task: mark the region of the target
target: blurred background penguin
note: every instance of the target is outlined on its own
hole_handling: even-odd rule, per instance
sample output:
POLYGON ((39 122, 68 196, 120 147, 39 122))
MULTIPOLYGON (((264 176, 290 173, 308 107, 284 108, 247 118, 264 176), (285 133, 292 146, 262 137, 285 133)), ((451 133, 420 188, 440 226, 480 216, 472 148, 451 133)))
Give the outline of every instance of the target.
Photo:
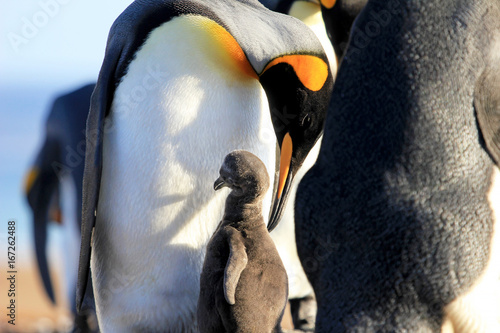
POLYGON ((26 177, 25 184, 25 194, 33 215, 34 239, 35 250, 38 268, 45 290, 52 303, 56 303, 55 291, 56 287, 51 278, 50 266, 47 257, 47 246, 49 226, 50 222, 58 223, 62 229, 64 235, 62 256, 63 268, 64 301, 70 308, 74 316, 74 329, 81 332, 90 332, 98 330, 95 316, 91 311, 82 316, 76 315, 75 298, 76 279, 80 246, 80 233, 83 171, 84 167, 83 158, 85 151, 85 126, 88 113, 91 94, 96 84, 88 84, 74 91, 62 95, 55 99, 46 121, 44 141, 33 164, 26 177))

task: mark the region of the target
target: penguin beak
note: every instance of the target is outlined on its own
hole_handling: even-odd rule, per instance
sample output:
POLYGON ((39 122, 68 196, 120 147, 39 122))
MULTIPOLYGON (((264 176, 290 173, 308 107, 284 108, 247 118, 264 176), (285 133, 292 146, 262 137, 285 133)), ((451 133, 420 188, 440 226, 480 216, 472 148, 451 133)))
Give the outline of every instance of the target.
POLYGON ((293 143, 289 133, 287 133, 284 137, 281 147, 280 160, 280 168, 278 184, 275 196, 273 201, 272 208, 268 225, 268 231, 271 232, 278 224, 281 218, 288 194, 289 189, 293 179, 293 174, 291 166, 292 161, 293 143))
POLYGON ((217 191, 224 187, 228 186, 227 185, 223 179, 221 178, 223 177, 220 177, 215 181, 214 186, 214 190, 217 191))

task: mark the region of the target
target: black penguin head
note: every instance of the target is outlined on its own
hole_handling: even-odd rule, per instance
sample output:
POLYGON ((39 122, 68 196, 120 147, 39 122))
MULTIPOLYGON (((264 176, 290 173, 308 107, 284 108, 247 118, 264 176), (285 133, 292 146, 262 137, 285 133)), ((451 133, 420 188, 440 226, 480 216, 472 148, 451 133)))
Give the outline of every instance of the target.
POLYGON ((229 187, 232 191, 229 195, 244 197, 249 200, 254 200, 263 197, 269 187, 270 182, 269 177, 264 164, 257 156, 249 152, 241 150, 236 150, 226 156, 220 170, 220 177, 214 182, 214 188, 216 191, 224 187, 229 187))
POLYGON ((368 2, 368 0, 319 0, 322 8, 322 15, 326 30, 334 48, 337 59, 340 61, 345 53, 350 36, 350 31, 355 19, 368 2))
POLYGON ((260 81, 268 97, 271 114, 272 122, 281 151, 280 162, 280 174, 268 225, 268 230, 272 231, 279 221, 288 196, 289 189, 294 176, 303 163, 309 152, 322 134, 328 105, 333 87, 333 78, 326 57, 306 55, 292 55, 283 57, 282 61, 272 62, 260 77, 260 81))

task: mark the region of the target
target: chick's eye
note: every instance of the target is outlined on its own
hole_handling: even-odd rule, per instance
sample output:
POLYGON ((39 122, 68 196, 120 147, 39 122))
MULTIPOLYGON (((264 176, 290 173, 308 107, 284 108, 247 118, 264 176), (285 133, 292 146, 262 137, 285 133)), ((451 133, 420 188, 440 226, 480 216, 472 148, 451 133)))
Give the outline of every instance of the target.
POLYGON ((311 118, 309 114, 308 114, 302 119, 301 124, 301 126, 305 128, 308 128, 311 124, 311 118))

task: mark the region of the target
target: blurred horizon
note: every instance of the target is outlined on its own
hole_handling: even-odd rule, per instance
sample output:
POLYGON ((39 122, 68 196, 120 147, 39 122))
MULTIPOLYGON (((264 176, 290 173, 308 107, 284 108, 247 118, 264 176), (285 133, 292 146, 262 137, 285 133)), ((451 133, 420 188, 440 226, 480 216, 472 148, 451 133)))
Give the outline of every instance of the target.
MULTIPOLYGON (((29 233, 28 226, 31 222, 31 215, 23 195, 23 184, 24 176, 34 159, 44 134, 45 121, 54 98, 95 81, 103 58, 109 28, 118 15, 130 4, 132 0, 117 0, 110 2, 67 0, 26 0, 21 2, 5 1, 0 3, 0 33, 2 37, 0 44, 0 112, 3 120, 0 124, 0 183, 2 187, 0 194, 1 209, 0 218, 2 225, 12 218, 18 220, 18 236, 23 242, 32 240, 26 237, 29 233)), ((4 235, 6 231, 0 229, 0 235, 4 235)))
MULTIPOLYGON (((35 297, 30 293, 36 293, 43 302, 44 310, 51 309, 55 316, 61 313, 51 307, 37 282, 39 278, 35 269, 35 255, 33 250, 32 215, 23 193, 24 177, 36 157, 44 136, 45 121, 55 98, 96 80, 103 58, 109 29, 116 18, 133 0, 117 0, 104 2, 95 0, 23 0, 23 1, 0 1, 0 113, 1 117, 0 132, 0 244, 3 251, 7 252, 7 222, 12 219, 16 220, 16 262, 19 267, 19 297, 35 297)), ((64 252, 62 228, 52 223, 49 228, 47 253, 53 274, 61 274, 61 256, 64 252)), ((14 328, 19 332, 24 332, 33 323, 23 322, 19 314, 20 326, 7 328, 0 322, 0 331, 14 328)), ((7 266, 6 255, 0 262, 3 277, 7 266)), ((26 305, 18 310, 24 315, 35 308, 26 305)), ((2 308, 8 300, 4 294, 0 299, 2 308)), ((59 298, 59 307, 65 305, 59 298)), ((5 283, 2 278, 1 287, 5 283)))

